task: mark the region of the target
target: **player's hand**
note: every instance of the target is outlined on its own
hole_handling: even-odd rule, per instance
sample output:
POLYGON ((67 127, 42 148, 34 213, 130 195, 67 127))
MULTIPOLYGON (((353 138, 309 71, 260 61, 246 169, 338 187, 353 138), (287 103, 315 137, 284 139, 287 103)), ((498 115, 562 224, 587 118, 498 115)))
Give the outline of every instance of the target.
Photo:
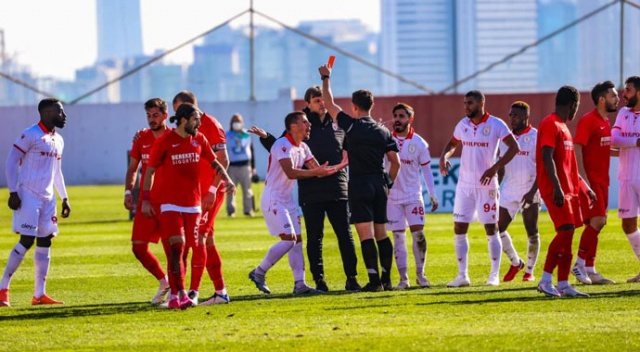
POLYGON ((224 181, 225 193, 235 195, 236 193, 236 187, 234 183, 230 180, 226 181, 224 181))
POLYGON ((8 205, 10 209, 14 210, 18 210, 21 206, 21 200, 17 192, 11 192, 10 195, 8 202, 8 205))
POLYGON ((315 175, 318 177, 325 177, 333 174, 337 172, 339 170, 334 166, 328 166, 328 162, 326 162, 321 165, 313 170, 315 171, 315 175))
POLYGON ((592 208, 597 200, 597 197, 595 193, 592 189, 588 188, 586 192, 589 199, 589 208, 592 208))
POLYGON ((145 129, 143 129, 136 131, 136 132, 133 137, 132 140, 134 142, 135 142, 140 138, 141 134, 144 130, 145 129))
POLYGON ((62 218, 66 218, 69 217, 71 210, 67 197, 62 200, 62 209, 61 216, 62 218))
POLYGON ((496 174, 497 173, 497 169, 492 166, 484 172, 480 179, 480 183, 485 186, 490 184, 492 182, 491 181, 496 174))
POLYGON ((439 205, 438 198, 435 196, 430 195, 430 200, 432 205, 431 210, 431 212, 433 212, 437 209, 439 205))
POLYGON ((448 176, 449 174, 448 170, 452 168, 452 166, 448 159, 446 158, 440 158, 439 162, 440 174, 444 177, 448 176))
POLYGON ((130 194, 125 194, 124 202, 124 206, 127 210, 131 210, 130 211, 134 209, 134 205, 133 196, 130 194))
POLYGON ((318 69, 320 75, 323 76, 331 76, 331 68, 329 68, 327 64, 322 64, 318 69))
POLYGON ((557 207, 561 207, 564 205, 565 199, 564 193, 560 187, 554 187, 553 194, 553 202, 557 207))
POLYGON ((533 203, 534 199, 534 195, 535 193, 528 192, 526 193, 525 193, 521 201, 522 205, 522 209, 528 209, 533 203))
POLYGON ((153 208, 148 200, 143 200, 141 206, 141 210, 144 215, 150 218, 154 216, 155 214, 155 212, 153 208))
POLYGON ((255 134, 259 136, 259 137, 263 139, 268 137, 268 135, 266 131, 256 126, 252 126, 246 131, 249 133, 255 134))
POLYGON ((215 202, 216 198, 216 194, 212 192, 207 192, 204 197, 202 201, 202 207, 203 211, 207 211, 210 210, 215 202))

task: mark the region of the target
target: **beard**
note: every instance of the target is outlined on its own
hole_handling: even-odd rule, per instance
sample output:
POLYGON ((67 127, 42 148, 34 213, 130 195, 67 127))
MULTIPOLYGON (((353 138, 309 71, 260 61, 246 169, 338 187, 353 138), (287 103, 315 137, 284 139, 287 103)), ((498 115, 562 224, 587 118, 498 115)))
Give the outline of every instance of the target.
POLYGON ((398 133, 402 133, 406 131, 408 127, 408 124, 403 124, 399 123, 401 124, 394 124, 393 127, 394 131, 398 133))
POLYGON ((473 110, 468 114, 467 115, 468 118, 472 118, 477 117, 478 113, 479 113, 479 109, 475 109, 473 110))
POLYGON ((627 100, 626 108, 627 107, 632 108, 636 106, 638 102, 638 100, 637 95, 634 95, 633 97, 627 100))
POLYGON ((66 121, 62 119, 54 119, 53 121, 54 127, 62 129, 66 125, 66 121))

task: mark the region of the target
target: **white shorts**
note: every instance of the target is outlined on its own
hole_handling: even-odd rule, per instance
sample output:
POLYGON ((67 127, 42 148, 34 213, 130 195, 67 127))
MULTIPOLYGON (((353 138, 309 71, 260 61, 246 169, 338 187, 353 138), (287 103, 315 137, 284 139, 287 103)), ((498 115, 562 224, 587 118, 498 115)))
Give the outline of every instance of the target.
POLYGON ((37 237, 46 237, 52 234, 57 235, 58 231, 56 211, 56 196, 49 200, 37 197, 28 191, 17 191, 21 200, 21 207, 13 213, 13 231, 18 234, 23 235, 37 237))
POLYGON ((415 202, 403 204, 395 204, 387 203, 387 215, 388 221, 386 226, 388 231, 397 231, 404 230, 410 226, 417 225, 424 225, 424 203, 420 201, 415 201, 415 202))
POLYGON ((282 234, 289 235, 301 235, 301 229, 300 214, 297 205, 293 199, 286 202, 278 200, 272 199, 270 195, 263 193, 261 201, 261 208, 269 233, 273 236, 278 236, 282 234))
POLYGON ((640 180, 621 180, 619 183, 619 201, 618 218, 633 218, 638 216, 640 212, 640 180))
POLYGON ((477 218, 483 224, 495 224, 498 220, 498 211, 500 194, 498 188, 486 188, 464 187, 457 185, 454 203, 454 222, 469 223, 474 222, 477 218))
MULTIPOLYGON (((530 188, 527 189, 510 187, 503 187, 500 193, 499 206, 507 210, 510 216, 512 221, 515 220, 517 213, 522 210, 522 199, 525 193, 529 191, 530 188)), ((541 202, 540 194, 538 190, 534 196, 533 204, 538 207, 541 202)))

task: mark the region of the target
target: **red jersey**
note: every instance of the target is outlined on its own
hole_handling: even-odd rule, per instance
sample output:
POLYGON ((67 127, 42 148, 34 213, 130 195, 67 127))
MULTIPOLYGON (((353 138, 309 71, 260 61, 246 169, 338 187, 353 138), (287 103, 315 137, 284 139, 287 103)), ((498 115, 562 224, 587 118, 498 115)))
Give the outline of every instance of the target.
MULTIPOLYGON (((214 152, 226 149, 226 132, 220 123, 213 117, 203 112, 201 119, 201 125, 198 130, 201 133, 205 136, 214 152)), ((201 169, 200 178, 200 186, 202 195, 206 193, 211 185, 215 177, 215 173, 211 166, 211 163, 203 160, 200 165, 201 169)))
POLYGON ((565 195, 572 195, 577 197, 579 193, 579 178, 576 158, 571 133, 566 125, 557 114, 553 113, 543 119, 540 124, 538 130, 538 136, 536 146, 536 169, 538 184, 541 195, 550 197, 553 193, 553 184, 550 178, 547 174, 544 163, 542 159, 542 148, 546 146, 554 148, 553 157, 560 185, 565 195))
MULTIPOLYGON (((152 129, 145 129, 139 133, 139 138, 133 142, 129 156, 141 162, 141 176, 139 182, 139 189, 142 190, 144 183, 144 177, 147 167, 149 157, 152 147, 156 140, 156 138, 153 133, 152 129)), ((171 131, 168 127, 161 136, 171 131)), ((138 200, 141 202, 141 198, 138 200)))
POLYGON ((195 137, 188 135, 184 139, 173 130, 158 138, 152 148, 147 165, 163 171, 161 175, 156 175, 154 182, 153 189, 157 189, 157 199, 153 200, 161 204, 171 204, 183 207, 199 207, 201 203, 201 194, 199 185, 200 171, 200 160, 206 160, 210 163, 217 158, 205 136, 198 132, 195 137))
POLYGON ((610 151, 611 139, 611 127, 608 117, 602 117, 595 109, 583 116, 577 125, 576 135, 574 140, 575 144, 579 144, 583 146, 583 162, 587 177, 590 183, 599 183, 608 186, 609 182, 610 151))

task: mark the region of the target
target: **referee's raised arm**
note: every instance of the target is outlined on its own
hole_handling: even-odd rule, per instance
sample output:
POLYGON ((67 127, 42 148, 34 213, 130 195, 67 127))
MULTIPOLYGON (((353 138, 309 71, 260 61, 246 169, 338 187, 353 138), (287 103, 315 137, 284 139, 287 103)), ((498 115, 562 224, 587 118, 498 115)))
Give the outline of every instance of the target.
MULTIPOLYGON (((335 104, 332 93, 330 83, 331 69, 325 64, 318 68, 323 83, 322 86, 322 97, 324 101, 326 108, 328 112, 338 123, 339 126, 340 122, 338 118, 338 115, 343 109, 339 106, 335 104)), ((344 129, 344 127, 340 126, 341 127, 344 129)))

